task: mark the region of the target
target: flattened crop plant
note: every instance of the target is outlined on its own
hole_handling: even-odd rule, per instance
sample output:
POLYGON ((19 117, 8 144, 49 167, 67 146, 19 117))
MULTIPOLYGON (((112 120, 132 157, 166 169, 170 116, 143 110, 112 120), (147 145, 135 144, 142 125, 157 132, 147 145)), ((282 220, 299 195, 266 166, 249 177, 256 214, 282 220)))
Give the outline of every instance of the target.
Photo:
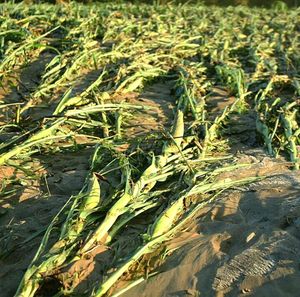
MULTIPOLYGON (((281 11, 241 7, 213 8, 202 6, 159 6, 108 4, 89 6, 74 4, 60 6, 13 4, 7 3, 0 6, 0 149, 0 168, 21 168, 25 175, 36 171, 36 159, 57 155, 63 156, 91 148, 89 169, 80 191, 68 197, 44 232, 39 247, 20 281, 15 297, 47 296, 49 287, 54 296, 119 296, 128 289, 156 273, 161 262, 172 252, 166 248, 168 240, 179 235, 197 215, 200 209, 213 203, 223 191, 259 180, 261 176, 234 179, 221 177, 223 173, 250 165, 238 162, 231 123, 247 117, 256 132, 255 144, 262 146, 270 156, 285 159, 291 169, 300 169, 300 26, 299 9, 281 11), (169 119, 172 124, 153 131, 150 124, 147 132, 137 135, 132 123, 142 124, 141 115, 157 113, 156 109, 141 98, 146 89, 158 84, 170 89, 169 119), (213 104, 216 90, 223 91, 223 108, 216 109, 213 104), (95 274, 88 271, 88 266, 97 262, 100 267, 95 274)), ((14 195, 14 178, 5 178, 1 184, 0 203, 14 195)), ((5 259, 9 251, 1 246, 0 255, 5 259)))

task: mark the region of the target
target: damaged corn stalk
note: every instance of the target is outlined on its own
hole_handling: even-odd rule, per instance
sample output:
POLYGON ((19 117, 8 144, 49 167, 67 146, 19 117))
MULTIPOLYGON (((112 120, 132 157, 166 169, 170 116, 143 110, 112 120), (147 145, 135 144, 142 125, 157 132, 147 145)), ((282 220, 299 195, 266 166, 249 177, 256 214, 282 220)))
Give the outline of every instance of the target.
POLYGON ((175 88, 175 94, 178 99, 178 108, 182 110, 186 113, 190 110, 195 120, 199 120, 203 114, 205 107, 205 103, 203 94, 205 93, 206 82, 204 73, 206 68, 199 64, 193 64, 186 69, 182 68, 178 70, 178 77, 175 88))
POLYGON ((243 70, 243 69, 231 67, 229 66, 226 65, 222 66, 218 66, 216 67, 216 71, 217 75, 220 79, 226 86, 229 90, 231 94, 237 97, 236 107, 239 112, 243 112, 243 111, 247 110, 247 104, 245 100, 247 95, 248 95, 252 92, 248 92, 248 87, 246 81, 245 74, 243 70))
MULTIPOLYGON (((94 213, 100 205, 100 195, 101 197, 100 186, 97 178, 93 171, 94 162, 98 149, 96 149, 92 161, 90 173, 87 177, 82 189, 77 196, 73 196, 68 200, 68 204, 71 204, 68 214, 61 228, 60 235, 57 242, 53 245, 49 251, 45 254, 45 249, 48 243, 49 237, 55 223, 58 218, 56 216, 49 226, 40 246, 33 260, 29 266, 21 282, 17 291, 16 296, 34 296, 45 276, 50 275, 60 266, 64 263, 76 246, 76 242, 84 229, 89 223, 90 215, 94 213)), ((66 204, 62 209, 60 213, 66 208, 66 204)))
POLYGON ((0 155, 0 165, 4 164, 9 160, 14 157, 17 156, 25 151, 30 150, 32 147, 46 143, 52 142, 56 140, 60 140, 64 139, 69 135, 67 135, 63 133, 58 134, 57 132, 61 126, 64 122, 64 119, 60 119, 53 122, 50 121, 45 127, 31 136, 25 141, 21 144, 17 145, 11 149, 7 152, 0 155))
POLYGON ((24 152, 29 150, 33 147, 58 140, 65 140, 76 134, 72 130, 72 126, 77 127, 75 126, 93 125, 102 127, 103 129, 107 126, 99 121, 97 122, 94 121, 90 122, 89 115, 93 114, 113 112, 118 110, 129 109, 146 109, 146 107, 141 106, 137 105, 125 104, 114 104, 106 103, 104 104, 96 105, 92 105, 85 107, 81 107, 80 109, 68 110, 62 115, 60 119, 54 121, 50 121, 46 124, 40 130, 36 132, 32 135, 25 141, 22 144, 16 145, 11 149, 4 153, 0 155, 0 165, 2 165, 12 158, 19 155, 24 152))
MULTIPOLYGON (((113 203, 100 225, 95 230, 90 237, 79 249, 75 256, 74 249, 76 246, 75 240, 84 227, 82 221, 83 217, 80 211, 79 216, 76 220, 72 215, 68 215, 72 222, 77 223, 70 228, 63 227, 63 230, 69 229, 68 236, 57 242, 50 250, 47 258, 34 270, 31 267, 19 289, 20 296, 33 296, 38 287, 37 283, 40 283, 42 279, 40 275, 44 277, 53 271, 62 267, 65 263, 72 252, 75 257, 73 261, 85 254, 89 252, 91 248, 100 242, 104 242, 106 234, 109 233, 110 241, 113 236, 124 224, 124 217, 127 223, 132 215, 132 209, 137 209, 138 214, 151 208, 158 206, 154 198, 162 191, 151 193, 150 192, 158 182, 162 182, 176 173, 187 170, 186 160, 194 156, 193 149, 181 150, 185 147, 182 146, 184 133, 184 116, 182 111, 178 110, 175 118, 170 140, 165 143, 162 149, 162 154, 157 156, 153 155, 151 164, 144 171, 135 183, 131 186, 129 185, 130 171, 125 170, 123 179, 125 179, 124 189, 120 191, 121 195, 112 199, 113 203), (153 202, 148 201, 152 197, 153 202), (48 267, 47 271, 44 270, 48 267)), ((94 175, 92 185, 97 185, 94 175)), ((89 193, 95 192, 95 190, 90 191, 89 193)), ((83 208, 85 215, 86 213, 85 208, 83 208)))
POLYGON ((272 156, 278 157, 280 153, 286 154, 286 155, 293 165, 295 169, 299 169, 299 108, 297 101, 290 102, 285 98, 272 98, 272 89, 276 90, 276 84, 282 82, 281 77, 274 76, 267 85, 266 89, 258 93, 255 100, 255 107, 257 115, 256 124, 257 131, 262 135, 263 140, 269 154, 272 156))
POLYGON ((211 150, 213 150, 218 141, 218 138, 220 138, 223 126, 230 115, 237 110, 236 106, 239 102, 238 98, 234 103, 229 106, 225 108, 221 115, 217 115, 211 123, 205 119, 206 113, 204 113, 203 117, 205 118, 202 120, 204 123, 204 137, 202 147, 202 155, 203 159, 211 150))
POLYGON ((129 270, 132 265, 145 255, 153 252, 162 244, 176 235, 192 215, 202 207, 212 200, 211 198, 215 198, 217 194, 211 194, 217 191, 232 187, 238 185, 243 185, 261 179, 259 178, 256 177, 247 179, 232 181, 223 180, 219 181, 213 181, 210 183, 190 186, 190 188, 175 196, 175 201, 162 212, 154 222, 151 227, 149 232, 145 237, 146 239, 141 247, 136 250, 123 265, 119 267, 102 283, 93 296, 100 297, 105 295, 108 291, 118 280, 121 276, 129 270), (186 211, 185 200, 189 198, 192 195, 201 195, 203 196, 208 193, 212 193, 202 200, 198 201, 198 205, 190 206, 190 210, 186 211))
MULTIPOLYGON (((158 182, 166 180, 168 177, 174 174, 174 170, 181 170, 181 164, 178 160, 182 155, 173 155, 168 151, 176 149, 177 152, 182 141, 184 128, 183 117, 183 113, 179 111, 174 126, 173 137, 177 138, 175 148, 172 144, 173 140, 165 146, 164 154, 157 157, 153 156, 151 164, 142 174, 132 187, 129 186, 130 170, 123 170, 123 180, 125 180, 124 189, 117 192, 117 196, 112 200, 113 204, 110 208, 99 227, 95 229, 88 241, 83 246, 78 249, 78 242, 76 242, 86 225, 86 220, 89 216, 99 204, 100 194, 100 188, 95 175, 91 175, 89 185, 83 187, 83 189, 75 199, 74 203, 68 214, 66 222, 63 226, 61 235, 59 239, 44 257, 39 265, 33 263, 26 273, 24 278, 18 290, 17 296, 33 296, 38 289, 43 279, 54 271, 75 260, 83 254, 88 253, 91 247, 103 240, 105 235, 111 230, 110 239, 124 224, 117 221, 119 227, 115 227, 117 219, 122 215, 126 214, 130 215, 129 210, 137 208, 138 213, 145 211, 157 205, 155 201, 148 203, 149 198, 155 198, 160 192, 147 195, 158 182), (81 206, 77 207, 79 199, 82 201, 81 206), (68 259, 73 253, 73 260, 68 259), (111 231, 112 225, 114 227, 111 231), (77 247, 77 253, 75 253, 77 247)), ((97 153, 94 154, 93 163, 96 162, 97 153)), ((187 151, 191 156, 191 149, 187 151)))
POLYGON ((170 175, 174 174, 174 166, 169 163, 181 157, 181 153, 177 153, 181 150, 181 144, 183 140, 184 126, 183 113, 179 110, 178 110, 172 132, 172 141, 166 142, 162 150, 162 154, 157 156, 153 155, 151 164, 147 167, 136 182, 132 186, 125 189, 124 193, 110 209, 107 214, 104 220, 91 237, 82 248, 80 252, 82 253, 86 253, 96 244, 102 241, 119 217, 127 211, 129 204, 134 204, 140 197, 147 193, 160 181, 164 181, 170 175), (173 153, 179 154, 174 159, 173 153))
POLYGON ((300 117, 299 113, 299 109, 296 108, 296 102, 288 104, 288 102, 282 109, 282 113, 280 118, 284 131, 285 141, 285 145, 286 149, 289 154, 290 161, 294 164, 294 168, 299 171, 300 163, 300 151, 299 147, 300 143, 300 129, 298 118, 300 117))

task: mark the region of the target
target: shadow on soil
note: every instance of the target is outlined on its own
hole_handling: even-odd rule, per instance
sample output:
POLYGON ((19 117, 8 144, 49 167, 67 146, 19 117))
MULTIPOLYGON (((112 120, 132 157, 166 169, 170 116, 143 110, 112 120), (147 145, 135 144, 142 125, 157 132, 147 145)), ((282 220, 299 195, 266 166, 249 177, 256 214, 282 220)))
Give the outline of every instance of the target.
MULTIPOLYGON (((7 297, 13 296, 22 277, 34 255, 48 226, 54 217, 72 194, 78 193, 82 186, 89 168, 89 160, 93 150, 88 148, 79 152, 72 152, 56 154, 49 156, 35 156, 36 175, 28 177, 19 171, 14 172, 10 172, 10 177, 19 182, 23 180, 23 184, 19 184, 17 193, 7 198, 3 197, 0 201, 0 210, 2 211, 0 215, 0 276, 1 280, 0 289, 0 297, 7 297), (27 185, 31 182, 31 186, 27 185)), ((8 167, 2 165, 1 170, 8 170, 8 167)), ((55 235, 56 231, 52 234, 55 235)))

